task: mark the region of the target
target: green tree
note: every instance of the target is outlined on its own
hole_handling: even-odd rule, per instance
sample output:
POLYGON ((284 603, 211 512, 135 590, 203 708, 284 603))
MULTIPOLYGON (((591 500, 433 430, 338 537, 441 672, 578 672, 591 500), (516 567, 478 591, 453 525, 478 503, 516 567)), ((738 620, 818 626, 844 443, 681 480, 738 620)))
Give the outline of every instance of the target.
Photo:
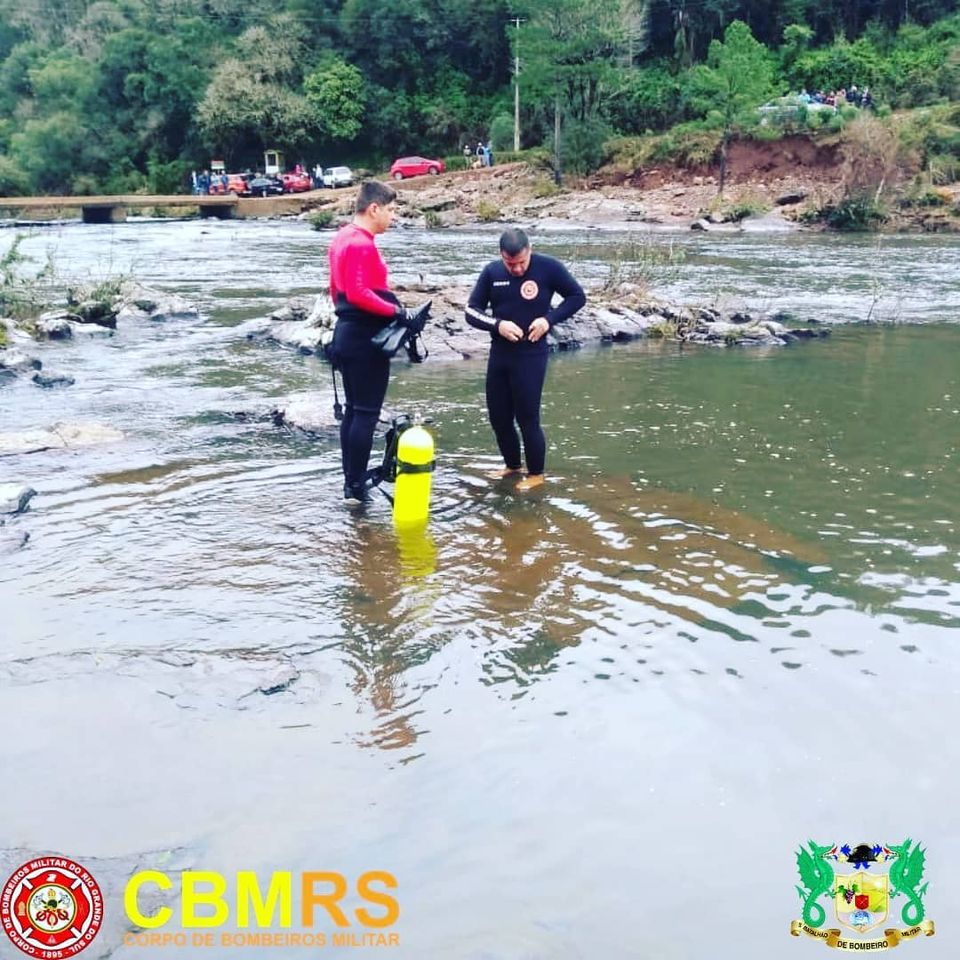
POLYGON ((27 195, 30 190, 29 178, 14 158, 0 154, 0 196, 6 197, 27 195))
POLYGON ((445 21, 440 15, 439 0, 395 0, 387 4, 380 0, 346 0, 340 18, 347 60, 358 66, 370 82, 398 92, 414 94, 425 76, 444 62, 445 21))
POLYGON ((93 140, 89 131, 73 112, 59 112, 45 118, 29 120, 11 139, 11 155, 18 167, 28 175, 35 189, 45 193, 62 194, 69 191, 78 172, 89 168, 93 159, 87 151, 93 140))
POLYGON ((47 47, 53 48, 63 43, 70 29, 80 21, 86 10, 89 0, 32 0, 25 2, 18 0, 0 0, 0 21, 20 30, 32 39, 47 47))
POLYGON ((29 70, 29 79, 35 106, 33 113, 43 116, 62 111, 71 112, 81 116, 88 114, 97 84, 97 67, 63 50, 48 58, 42 64, 29 70))
POLYGON ((616 86, 606 104, 606 110, 613 123, 623 133, 641 134, 648 130, 664 129, 681 119, 682 110, 680 82, 676 74, 662 60, 646 67, 622 72, 616 86))
POLYGON ((860 39, 851 44, 841 36, 827 46, 809 50, 798 57, 785 74, 791 86, 826 90, 845 89, 854 83, 860 87, 877 85, 882 79, 885 71, 883 58, 869 40, 860 39))
POLYGON ((284 149, 294 149, 310 139, 316 131, 316 114, 304 97, 279 84, 261 81, 246 63, 234 59, 223 62, 218 68, 197 110, 197 123, 208 145, 232 162, 241 156, 268 147, 277 146, 284 149))
POLYGON ((88 61, 98 60, 108 39, 119 32, 134 25, 141 10, 139 6, 105 0, 95 0, 86 10, 77 23, 69 29, 67 42, 70 49, 88 61))
POLYGON ((689 88, 692 104, 703 114, 714 117, 722 127, 719 192, 722 196, 725 183, 728 145, 735 129, 749 117, 755 116, 755 109, 774 92, 772 59, 766 48, 755 39, 749 27, 741 21, 735 21, 726 28, 723 42, 715 39, 710 45, 706 64, 695 67, 690 73, 689 88))
POLYGON ((41 66, 46 54, 45 48, 34 42, 28 41, 15 46, 0 67, 0 115, 13 116, 22 103, 30 101, 33 95, 33 88, 30 78, 31 72, 41 66))
POLYGON ((510 64, 510 53, 506 33, 509 13, 504 0, 345 0, 340 18, 345 59, 358 67, 369 83, 409 94, 433 90, 433 77, 447 69, 452 68, 468 75, 472 92, 486 94, 496 90, 505 82, 510 64))
POLYGON ((498 113, 493 118, 490 124, 489 137, 494 151, 509 151, 513 149, 514 135, 514 118, 508 113, 498 113))
POLYGON ((96 111, 99 118, 97 126, 104 130, 112 153, 131 156, 142 172, 149 157, 165 159, 177 157, 185 150, 195 131, 194 112, 210 77, 215 51, 214 30, 202 20, 179 18, 168 34, 159 36, 141 26, 125 28, 111 35, 104 43, 100 61, 96 111))
POLYGON ((237 41, 237 55, 258 80, 293 87, 301 84, 306 51, 305 41, 306 35, 304 26, 288 15, 277 15, 265 23, 248 28, 237 41))
POLYGON ((608 125, 599 118, 595 118, 585 121, 573 120, 567 124, 561 147, 563 154, 563 168, 578 174, 585 174, 597 168, 602 164, 605 155, 604 144, 610 137, 612 132, 608 125))
POLYGON ((792 23, 783 30, 783 43, 780 50, 781 71, 785 74, 789 74, 798 58, 806 52, 813 38, 813 30, 805 24, 792 23))
POLYGON ((371 108, 366 120, 364 132, 364 141, 371 151, 379 152, 378 146, 389 143, 398 154, 417 149, 417 140, 421 135, 419 115, 411 97, 401 91, 395 91, 376 85, 371 85, 369 100, 371 108))
POLYGON ((237 42, 238 56, 221 61, 196 111, 197 123, 208 145, 232 161, 240 155, 275 146, 288 150, 299 149, 317 134, 317 113, 302 94, 303 29, 286 17, 277 17, 270 25, 248 28, 237 42))
POLYGON ((304 78, 304 90, 307 100, 315 109, 317 126, 321 132, 332 139, 353 140, 361 129, 364 114, 365 98, 364 77, 356 67, 335 56, 331 56, 304 78))
POLYGON ((554 174, 559 184, 562 174, 562 154, 561 136, 562 116, 567 115, 582 126, 599 120, 603 96, 616 80, 618 58, 624 50, 624 32, 620 0, 555 0, 554 3, 530 7, 529 20, 522 38, 521 97, 536 109, 552 103, 554 118, 554 174))

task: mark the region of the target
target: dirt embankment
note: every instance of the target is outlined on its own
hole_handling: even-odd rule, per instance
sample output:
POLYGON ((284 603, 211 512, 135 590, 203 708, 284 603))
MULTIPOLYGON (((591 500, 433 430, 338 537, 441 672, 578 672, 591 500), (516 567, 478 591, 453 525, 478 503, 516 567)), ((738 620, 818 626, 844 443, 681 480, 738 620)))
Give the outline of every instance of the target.
POLYGON ((759 210, 796 208, 810 197, 814 189, 822 190, 825 179, 822 168, 792 166, 785 157, 774 159, 738 149, 734 153, 729 183, 721 203, 715 173, 707 169, 691 170, 662 166, 626 174, 602 173, 583 179, 567 178, 562 189, 555 186, 548 171, 534 170, 524 164, 507 164, 486 169, 458 172, 434 178, 423 177, 397 184, 403 214, 422 216, 427 223, 439 226, 484 221, 563 227, 573 223, 593 228, 641 227, 684 228, 720 207, 746 203, 759 210))
MULTIPOLYGON (((637 227, 683 229, 708 216, 714 221, 723 220, 725 211, 750 209, 765 214, 764 221, 770 228, 794 226, 805 212, 836 203, 842 194, 845 162, 839 141, 816 142, 804 137, 789 137, 775 142, 735 141, 730 145, 724 197, 718 197, 718 169, 708 166, 685 168, 664 164, 626 172, 603 171, 583 180, 567 179, 562 190, 554 186, 549 172, 514 163, 432 177, 424 176, 396 183, 402 216, 436 226, 482 222, 564 227, 574 225, 597 228, 637 227)), ((945 197, 943 206, 936 209, 897 209, 891 228, 911 230, 960 230, 960 184, 938 189, 945 197)), ((312 198, 310 202, 331 209, 339 216, 349 216, 354 190, 312 198)))

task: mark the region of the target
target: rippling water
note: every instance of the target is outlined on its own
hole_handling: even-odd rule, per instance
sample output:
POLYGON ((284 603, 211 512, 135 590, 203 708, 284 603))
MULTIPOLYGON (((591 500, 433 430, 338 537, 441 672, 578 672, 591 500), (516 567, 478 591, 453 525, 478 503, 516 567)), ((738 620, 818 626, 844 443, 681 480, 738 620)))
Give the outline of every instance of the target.
MULTIPOLYGON (((0 458, 0 477, 37 488, 31 511, 9 524, 32 535, 26 549, 2 557, 0 676, 2 730, 0 816, 8 846, 149 866, 167 850, 204 869, 391 869, 400 881, 402 955, 412 957, 781 957, 794 947, 787 925, 797 914, 793 852, 799 842, 920 839, 929 846, 930 916, 947 918, 957 787, 946 734, 957 714, 960 557, 957 439, 960 434, 956 242, 919 238, 864 242, 815 237, 680 237, 688 257, 669 283, 674 296, 720 290, 749 304, 837 321, 862 318, 882 300, 916 325, 836 328, 831 338, 776 351, 685 349, 654 343, 585 351, 552 360, 544 404, 550 484, 526 498, 481 478, 496 459, 482 404, 483 364, 396 369, 389 402, 433 416, 440 457, 432 520, 423 534, 397 536, 384 500, 359 517, 340 507, 336 438, 296 436, 245 416, 296 390, 328 389, 328 373, 313 359, 245 342, 234 325, 319 285, 328 237, 294 222, 58 227, 29 237, 28 253, 51 248, 62 273, 103 275, 122 270, 200 301, 205 316, 40 348, 47 366, 72 372, 76 386, 55 392, 17 383, 0 391, 0 431, 75 419, 117 425, 127 438, 111 447, 0 458), (897 265, 881 298, 865 278, 880 256, 897 265)), ((398 279, 471 279, 497 235, 396 232, 383 243, 398 279)), ((541 245, 573 259, 579 276, 600 280, 622 237, 552 235, 541 245)), ((947 928, 915 950, 953 957, 957 938, 947 928)))

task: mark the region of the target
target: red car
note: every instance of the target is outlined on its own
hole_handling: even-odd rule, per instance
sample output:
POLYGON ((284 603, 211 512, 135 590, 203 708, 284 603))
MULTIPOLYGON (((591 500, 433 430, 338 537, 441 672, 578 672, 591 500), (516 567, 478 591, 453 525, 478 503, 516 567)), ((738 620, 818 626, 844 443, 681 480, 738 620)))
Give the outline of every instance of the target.
POLYGON ((417 156, 399 158, 392 163, 390 170, 391 176, 396 180, 401 180, 407 177, 411 177, 425 174, 436 175, 444 171, 444 162, 439 159, 430 159, 417 156))
POLYGON ((214 175, 209 191, 210 195, 220 195, 228 193, 233 193, 239 196, 244 196, 249 194, 248 181, 251 175, 237 174, 229 174, 226 188, 224 188, 219 175, 214 175))
POLYGON ((301 173, 289 172, 281 175, 281 179, 283 184, 284 192, 289 193, 310 191, 313 187, 311 177, 306 173, 301 173))

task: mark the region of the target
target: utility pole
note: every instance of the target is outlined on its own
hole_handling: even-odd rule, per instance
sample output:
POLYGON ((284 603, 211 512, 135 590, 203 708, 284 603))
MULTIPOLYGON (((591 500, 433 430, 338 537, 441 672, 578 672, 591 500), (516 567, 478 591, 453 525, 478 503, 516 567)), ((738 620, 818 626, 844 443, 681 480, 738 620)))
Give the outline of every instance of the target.
POLYGON ((562 165, 560 139, 561 137, 561 114, 560 95, 559 88, 555 95, 554 138, 554 148, 555 152, 554 163, 554 178, 557 186, 562 186, 562 165))
POLYGON ((520 69, 519 46, 519 34, 520 24, 526 21, 518 17, 514 17, 511 21, 515 24, 517 31, 517 37, 515 47, 514 69, 515 85, 514 112, 514 152, 519 152, 520 148, 519 93, 519 75, 520 69))

